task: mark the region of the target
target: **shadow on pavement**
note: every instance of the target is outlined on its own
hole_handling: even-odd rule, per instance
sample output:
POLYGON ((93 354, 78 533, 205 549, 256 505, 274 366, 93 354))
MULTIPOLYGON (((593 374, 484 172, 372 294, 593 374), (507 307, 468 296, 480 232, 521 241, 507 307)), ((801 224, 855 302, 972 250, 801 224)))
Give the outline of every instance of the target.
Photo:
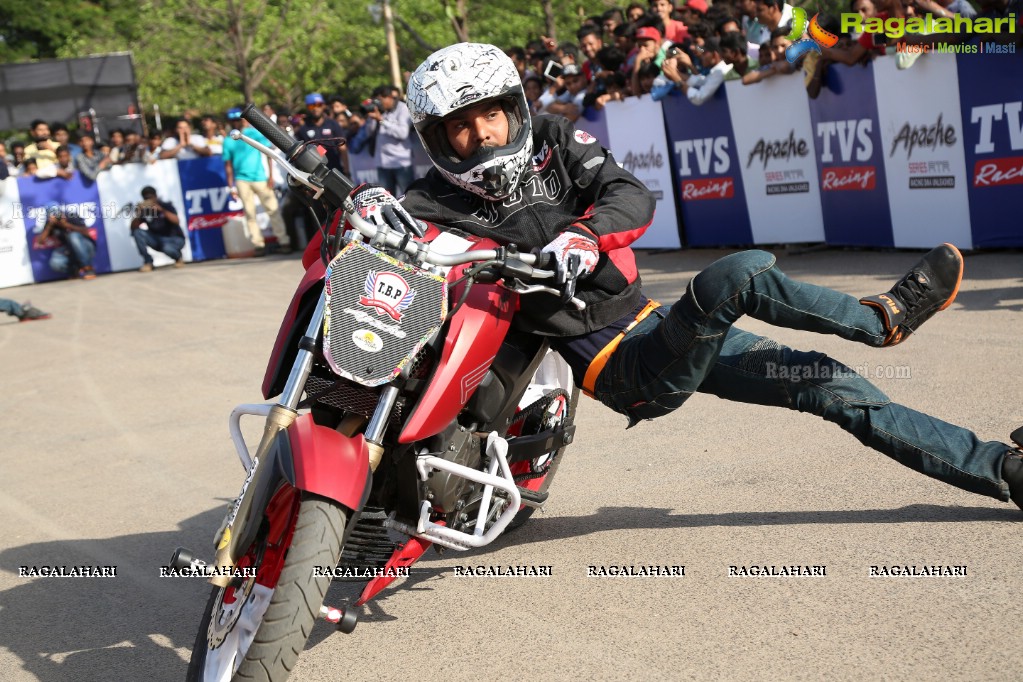
POLYGON ((937 505, 919 504, 891 509, 798 511, 731 512, 718 514, 674 514, 667 508, 605 507, 592 515, 575 517, 533 517, 520 531, 500 538, 490 547, 495 548, 583 536, 598 532, 637 529, 673 529, 715 527, 740 527, 779 526, 810 524, 835 525, 848 524, 909 523, 952 523, 997 521, 1010 522, 1023 520, 1020 510, 1014 505, 1008 504, 1003 508, 979 507, 949 507, 937 505))
MULTIPOLYGON (((183 679, 187 665, 174 649, 183 648, 190 652, 210 586, 200 578, 159 578, 159 567, 166 564, 178 545, 212 551, 212 535, 222 519, 224 508, 219 506, 181 522, 180 530, 123 536, 114 538, 33 543, 0 552, 0 567, 17 575, 20 566, 80 566, 117 565, 117 578, 14 578, 23 583, 0 593, 0 617, 3 646, 22 661, 22 670, 45 682, 108 682, 113 680, 158 682, 183 679)), ((0 674, 1 679, 20 679, 19 671, 7 669, 0 674)))
MULTIPOLYGON (((30 544, 0 552, 0 568, 17 574, 19 566, 65 566, 118 564, 117 578, 20 578, 26 582, 0 593, 0 618, 5 626, 3 645, 22 661, 23 670, 46 682, 73 681, 144 680, 151 682, 182 679, 187 665, 176 648, 190 652, 209 587, 202 579, 158 578, 159 569, 179 544, 199 550, 209 546, 211 533, 219 524, 223 510, 220 506, 181 522, 180 530, 96 540, 64 541, 30 544)), ((812 524, 952 523, 1020 520, 1018 508, 954 507, 921 504, 892 509, 740 512, 717 514, 678 514, 667 508, 606 507, 591 515, 576 517, 534 517, 523 528, 499 539, 486 549, 470 552, 428 553, 409 575, 359 609, 360 622, 386 622, 399 617, 388 613, 387 600, 399 591, 433 591, 433 581, 446 579, 451 568, 431 567, 432 562, 458 557, 475 558, 504 547, 577 537, 605 531, 668 528, 731 527, 812 524)), ((325 602, 336 607, 355 601, 364 584, 335 581, 325 602)), ((335 634, 333 627, 317 622, 306 648, 314 648, 335 634)))

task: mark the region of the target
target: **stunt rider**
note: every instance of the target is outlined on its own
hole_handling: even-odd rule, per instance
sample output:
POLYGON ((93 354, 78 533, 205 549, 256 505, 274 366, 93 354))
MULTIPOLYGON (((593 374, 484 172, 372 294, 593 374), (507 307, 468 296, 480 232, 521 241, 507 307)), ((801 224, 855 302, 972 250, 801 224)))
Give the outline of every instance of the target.
POLYGON ((651 193, 588 134, 574 129, 567 119, 542 115, 531 118, 518 74, 510 58, 491 45, 464 43, 436 51, 411 75, 407 98, 414 125, 435 168, 411 186, 401 203, 379 188, 356 188, 352 201, 373 220, 396 212, 425 221, 442 230, 463 232, 553 254, 563 272, 572 262, 579 277, 577 295, 588 304, 583 312, 565 307, 553 296, 524 296, 513 324, 527 331, 548 337, 571 366, 582 391, 629 418, 629 426, 672 412, 697 391, 740 402, 782 407, 812 413, 839 425, 861 442, 915 470, 958 487, 1023 506, 1023 454, 1003 442, 981 442, 972 432, 895 403, 855 371, 821 353, 795 350, 732 326, 743 314, 782 327, 834 335, 871 346, 886 347, 903 342, 929 318, 953 303, 963 274, 963 259, 956 248, 948 243, 932 250, 886 293, 861 299, 789 278, 778 269, 772 254, 754 249, 725 256, 695 276, 675 305, 662 306, 643 295, 631 245, 651 222, 655 203, 651 193))

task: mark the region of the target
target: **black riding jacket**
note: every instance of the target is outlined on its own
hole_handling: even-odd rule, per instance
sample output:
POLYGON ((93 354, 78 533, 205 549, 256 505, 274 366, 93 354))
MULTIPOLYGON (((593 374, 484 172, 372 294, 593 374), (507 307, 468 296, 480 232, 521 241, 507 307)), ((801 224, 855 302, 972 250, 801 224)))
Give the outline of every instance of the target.
POLYGON ((583 312, 563 306, 556 297, 540 295, 523 296, 514 324, 519 329, 547 336, 579 336, 604 328, 631 312, 641 300, 640 283, 634 255, 629 245, 643 233, 652 220, 656 200, 644 185, 621 167, 593 136, 575 130, 567 119, 557 116, 542 115, 533 117, 533 164, 509 199, 490 202, 448 183, 436 169, 411 185, 401 203, 411 215, 442 229, 455 229, 504 244, 514 243, 524 251, 543 247, 565 231, 586 235, 597 241, 600 257, 594 272, 578 283, 577 296, 588 304, 583 312))

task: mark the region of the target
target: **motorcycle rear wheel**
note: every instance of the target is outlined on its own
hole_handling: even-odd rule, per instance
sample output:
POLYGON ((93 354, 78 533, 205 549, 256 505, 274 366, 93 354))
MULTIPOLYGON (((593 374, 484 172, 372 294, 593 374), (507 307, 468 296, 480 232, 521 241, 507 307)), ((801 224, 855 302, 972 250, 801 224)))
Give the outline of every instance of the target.
MULTIPOLYGON (((556 452, 549 469, 542 479, 537 491, 541 493, 546 493, 550 487, 566 450, 567 446, 561 446, 556 452)), ((524 525, 536 512, 536 508, 524 505, 508 525, 505 531, 506 533, 517 529, 524 525)), ((579 389, 575 388, 571 394, 566 406, 566 419, 568 423, 574 423, 579 397, 579 389)))
POLYGON ((281 682, 287 679, 310 635, 331 580, 330 574, 314 575, 314 568, 334 569, 339 560, 348 510, 333 501, 304 493, 283 485, 275 494, 267 508, 267 527, 239 563, 237 567, 256 566, 256 577, 245 579, 240 585, 213 589, 200 624, 187 674, 188 682, 238 682, 242 681, 281 682))

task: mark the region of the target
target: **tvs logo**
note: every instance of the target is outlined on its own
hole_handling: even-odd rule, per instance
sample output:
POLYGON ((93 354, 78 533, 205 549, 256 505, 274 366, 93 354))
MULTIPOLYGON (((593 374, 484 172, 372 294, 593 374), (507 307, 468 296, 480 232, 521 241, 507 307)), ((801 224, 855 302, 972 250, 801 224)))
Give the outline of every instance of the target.
POLYGON ((532 157, 531 161, 534 172, 539 172, 545 169, 552 157, 552 152, 547 142, 545 140, 539 152, 532 157))
POLYGON ((715 178, 686 180, 682 184, 682 196, 684 200, 727 199, 734 197, 734 184, 731 176, 722 178, 715 178))
POLYGON ((1018 184, 1023 184, 1023 157, 1008 157, 975 162, 974 171, 974 187, 983 187, 1018 184))
POLYGON ((728 199, 734 196, 734 181, 732 177, 724 174, 730 171, 730 159, 728 149, 728 138, 723 136, 679 141, 674 142, 674 150, 677 156, 679 173, 683 178, 681 189, 683 200, 728 199), (709 177, 688 179, 687 176, 698 175, 708 175, 715 172, 716 177, 709 177))
POLYGON ((365 281, 364 288, 365 296, 360 297, 360 305, 376 309, 378 314, 386 314, 394 320, 400 322, 402 318, 402 311, 409 307, 415 296, 415 292, 401 276, 395 273, 370 271, 365 281))
MULTIPOLYGON (((971 123, 979 126, 978 142, 974 145, 974 154, 1004 153, 1002 145, 996 145, 994 136, 995 122, 1004 122, 1008 135, 1009 149, 1013 152, 1023 151, 1023 101, 1011 102, 974 107, 971 111, 971 123)), ((987 187, 1023 184, 1023 156, 1006 156, 975 161, 973 183, 974 187, 987 187)))
POLYGON ((851 166, 849 167, 837 167, 823 170, 821 176, 821 189, 825 191, 852 190, 873 190, 876 186, 876 172, 874 166, 851 166))
POLYGON ((803 8, 793 7, 791 30, 787 37, 792 43, 785 52, 788 62, 793 63, 807 52, 814 51, 821 54, 821 47, 834 47, 838 41, 838 36, 823 29, 818 22, 819 12, 808 22, 806 12, 803 8), (808 35, 809 39, 800 39, 805 31, 808 35))

